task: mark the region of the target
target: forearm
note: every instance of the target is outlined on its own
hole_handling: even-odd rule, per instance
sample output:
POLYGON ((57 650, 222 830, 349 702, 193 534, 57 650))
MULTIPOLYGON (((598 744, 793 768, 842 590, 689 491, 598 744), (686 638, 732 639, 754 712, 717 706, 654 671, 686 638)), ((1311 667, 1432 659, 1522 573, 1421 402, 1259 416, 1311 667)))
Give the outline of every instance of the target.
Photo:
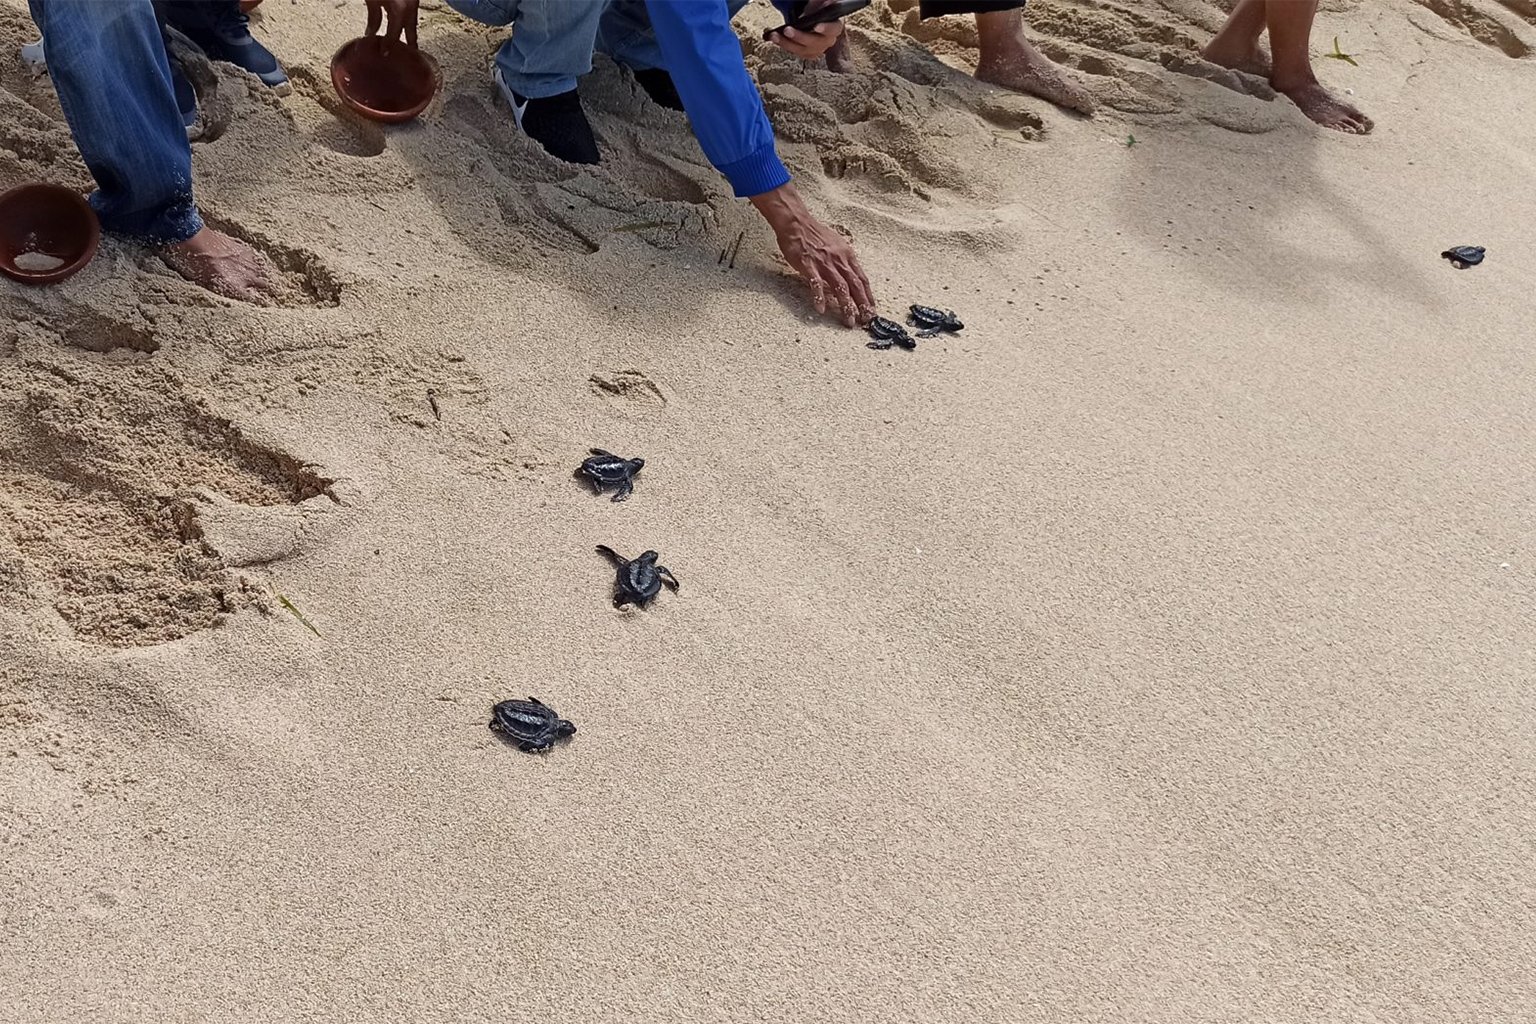
POLYGON ((778 234, 792 225, 813 218, 809 208, 792 182, 787 182, 777 188, 749 197, 750 202, 778 234))

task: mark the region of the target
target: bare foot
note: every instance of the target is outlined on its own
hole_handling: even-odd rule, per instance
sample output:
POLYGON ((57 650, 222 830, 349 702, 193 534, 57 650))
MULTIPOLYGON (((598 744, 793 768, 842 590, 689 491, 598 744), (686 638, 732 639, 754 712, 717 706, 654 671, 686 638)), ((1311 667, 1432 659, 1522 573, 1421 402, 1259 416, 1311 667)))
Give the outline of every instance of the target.
POLYGON ((1022 31, 1015 37, 1009 36, 994 46, 984 46, 975 74, 976 79, 1039 97, 1064 108, 1088 115, 1093 114, 1097 104, 1085 88, 1071 79, 1023 37, 1022 31))
POLYGON ((1353 106, 1342 101, 1315 80, 1305 80, 1295 85, 1272 80, 1275 89, 1289 97, 1308 118, 1325 127, 1349 134, 1367 134, 1374 128, 1374 122, 1353 106))
POLYGON ((161 251, 161 259, 179 274, 191 282, 225 297, 262 304, 271 297, 272 287, 269 268, 264 258, 243 242, 206 226, 190 239, 161 251))

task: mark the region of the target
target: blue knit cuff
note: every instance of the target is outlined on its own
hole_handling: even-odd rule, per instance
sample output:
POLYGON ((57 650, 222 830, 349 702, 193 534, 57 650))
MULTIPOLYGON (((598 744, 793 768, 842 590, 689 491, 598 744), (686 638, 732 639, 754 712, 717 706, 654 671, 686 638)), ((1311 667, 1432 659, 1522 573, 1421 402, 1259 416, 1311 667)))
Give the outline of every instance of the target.
POLYGON ((772 142, 743 159, 717 167, 719 171, 729 180, 737 197, 748 198, 774 190, 788 183, 791 176, 778 155, 772 142))

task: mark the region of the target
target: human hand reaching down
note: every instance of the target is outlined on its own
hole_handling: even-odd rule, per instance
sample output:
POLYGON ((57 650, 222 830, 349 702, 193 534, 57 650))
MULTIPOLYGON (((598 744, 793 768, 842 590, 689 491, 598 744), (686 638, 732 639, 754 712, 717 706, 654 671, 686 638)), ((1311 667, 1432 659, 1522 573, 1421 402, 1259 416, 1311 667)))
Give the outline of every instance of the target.
POLYGON ((852 246, 845 238, 813 216, 791 182, 750 199, 773 229, 784 257, 805 280, 811 291, 813 303, 819 313, 834 312, 850 328, 865 323, 876 314, 871 287, 852 246))

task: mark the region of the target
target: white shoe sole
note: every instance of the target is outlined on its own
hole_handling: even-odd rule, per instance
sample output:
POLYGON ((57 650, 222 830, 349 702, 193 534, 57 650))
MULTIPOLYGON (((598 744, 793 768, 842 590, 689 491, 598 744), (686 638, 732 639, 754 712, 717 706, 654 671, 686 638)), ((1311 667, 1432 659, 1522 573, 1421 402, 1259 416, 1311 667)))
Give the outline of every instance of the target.
POLYGON ((47 68, 43 40, 40 39, 32 43, 23 45, 20 50, 20 54, 23 64, 36 73, 46 72, 47 68))
POLYGON ((499 67, 493 69, 493 80, 501 94, 510 107, 519 131, 523 131, 523 119, 529 100, 524 100, 520 103, 511 89, 506 83, 499 67))

